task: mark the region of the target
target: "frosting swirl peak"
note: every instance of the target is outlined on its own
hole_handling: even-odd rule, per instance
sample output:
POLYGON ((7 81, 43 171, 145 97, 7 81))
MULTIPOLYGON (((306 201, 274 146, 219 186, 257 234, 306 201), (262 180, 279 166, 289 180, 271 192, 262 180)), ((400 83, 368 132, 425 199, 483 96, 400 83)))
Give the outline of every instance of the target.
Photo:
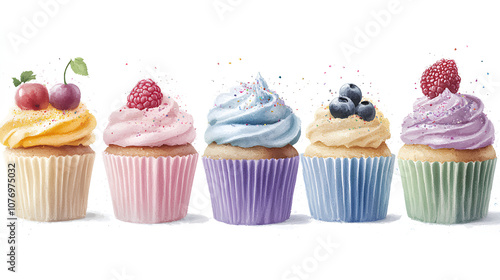
POLYGON ((229 93, 220 94, 216 99, 215 103, 215 107, 211 109, 208 115, 208 121, 210 125, 205 133, 205 141, 209 144, 214 142, 218 144, 228 144, 245 148, 257 146, 263 146, 268 148, 283 147, 289 144, 295 144, 299 139, 301 130, 299 119, 277 94, 269 89, 267 83, 259 74, 254 83, 240 83, 240 85, 232 88, 229 93))
POLYGON ((141 110, 125 106, 115 111, 110 115, 108 125, 104 131, 103 139, 106 145, 115 145, 124 147, 133 146, 141 146, 156 147, 165 145, 169 146, 184 145, 193 142, 196 134, 193 124, 193 119, 191 115, 179 109, 178 103, 168 96, 164 96, 161 104, 157 107, 141 110))
POLYGON ((434 149, 447 148, 452 148, 457 150, 482 148, 491 145, 494 140, 494 128, 492 123, 483 112, 484 105, 480 99, 474 96, 463 94, 454 94, 447 89, 443 93, 432 99, 425 97, 417 99, 413 106, 413 113, 408 116, 403 120, 401 138, 405 144, 419 144, 426 145, 434 149))

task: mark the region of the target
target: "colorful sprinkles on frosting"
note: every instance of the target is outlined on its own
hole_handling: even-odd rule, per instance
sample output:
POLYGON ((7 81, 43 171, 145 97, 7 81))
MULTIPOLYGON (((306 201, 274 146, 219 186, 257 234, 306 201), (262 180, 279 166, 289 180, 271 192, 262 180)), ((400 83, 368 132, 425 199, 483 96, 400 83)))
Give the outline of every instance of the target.
MULTIPOLYGON (((235 98, 232 100, 235 104, 228 102, 221 104, 214 104, 214 107, 224 109, 239 109, 237 110, 245 111, 272 105, 272 107, 278 109, 284 107, 292 113, 291 108, 287 106, 282 98, 280 98, 276 92, 269 89, 258 80, 251 82, 240 82, 238 87, 232 88, 236 93, 230 94, 235 98)), ((278 113, 277 109, 271 109, 270 113, 278 113)), ((263 124, 252 124, 258 126, 260 125, 267 126, 267 122, 263 124)), ((279 118, 277 122, 282 121, 279 118)))
POLYGON ((12 121, 14 126, 20 123, 23 125, 28 125, 42 128, 46 128, 53 125, 57 123, 63 123, 70 122, 75 120, 75 118, 79 119, 84 118, 83 122, 86 122, 90 117, 91 115, 84 104, 80 104, 77 108, 69 110, 59 110, 55 108, 50 105, 47 109, 41 110, 23 110, 19 108, 14 108, 12 112, 12 121))

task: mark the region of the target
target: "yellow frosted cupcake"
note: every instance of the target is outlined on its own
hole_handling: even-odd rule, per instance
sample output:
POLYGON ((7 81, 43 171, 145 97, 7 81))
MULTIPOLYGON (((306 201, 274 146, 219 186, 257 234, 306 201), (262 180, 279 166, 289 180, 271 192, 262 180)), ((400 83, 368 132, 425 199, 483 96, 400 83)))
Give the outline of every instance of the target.
POLYGON ((322 106, 316 111, 314 121, 307 127, 306 136, 312 142, 301 156, 303 171, 310 211, 313 218, 325 221, 364 222, 384 219, 387 214, 388 203, 395 158, 391 153, 385 142, 390 137, 389 122, 383 115, 370 101, 362 99, 361 90, 353 84, 346 84, 341 88, 339 97, 333 99, 329 106, 322 106))
MULTIPOLYGON (((92 132, 96 125, 95 117, 91 114, 84 104, 80 103, 80 92, 77 86, 73 84, 56 84, 49 93, 44 85, 33 83, 23 83, 35 78, 31 71, 22 73, 20 80, 15 79, 15 85, 19 86, 16 95, 16 107, 11 110, 7 120, 0 129, 0 139, 2 144, 6 146, 5 155, 9 169, 13 169, 15 176, 15 207, 16 215, 20 218, 37 221, 61 221, 82 218, 86 215, 88 194, 95 153, 89 146, 95 140, 92 132)), ((75 67, 84 65, 83 60, 77 58, 68 64, 75 67)), ((86 76, 86 66, 84 72, 76 68, 75 72, 86 76)))

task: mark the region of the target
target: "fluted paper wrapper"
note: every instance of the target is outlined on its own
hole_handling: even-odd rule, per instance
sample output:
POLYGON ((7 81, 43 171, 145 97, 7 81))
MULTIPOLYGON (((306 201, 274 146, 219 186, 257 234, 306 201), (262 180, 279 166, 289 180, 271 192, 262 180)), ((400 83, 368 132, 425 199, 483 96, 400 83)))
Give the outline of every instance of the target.
POLYGON ((87 204, 93 164, 95 157, 95 153, 81 155, 65 156, 39 157, 35 156, 31 157, 19 156, 11 154, 6 154, 6 159, 8 163, 14 163, 15 167, 16 207, 15 208, 17 217, 29 220, 46 222, 72 220, 82 218, 86 216, 87 204))
POLYGON ((212 205, 214 218, 219 221, 230 224, 245 225, 257 225, 277 223, 285 221, 290 217, 292 202, 299 162, 299 156, 291 158, 251 160, 216 160, 203 157, 203 161, 207 178, 212 205))
POLYGON ((142 157, 120 156, 104 153, 103 156, 111 193, 114 211, 116 218, 123 221, 137 223, 161 223, 174 221, 184 218, 187 214, 190 196, 197 162, 198 154, 194 154, 186 156, 166 157, 142 157))
POLYGON ((405 199, 407 214, 412 219, 430 223, 448 224, 463 223, 483 218, 487 215, 495 167, 496 159, 472 162, 424 162, 398 159, 405 199))
POLYGON ((301 155, 306 192, 311 215, 315 219, 325 221, 358 222, 366 222, 384 219, 387 213, 391 184, 395 160, 395 156, 388 157, 360 158, 328 158, 308 157, 301 155))

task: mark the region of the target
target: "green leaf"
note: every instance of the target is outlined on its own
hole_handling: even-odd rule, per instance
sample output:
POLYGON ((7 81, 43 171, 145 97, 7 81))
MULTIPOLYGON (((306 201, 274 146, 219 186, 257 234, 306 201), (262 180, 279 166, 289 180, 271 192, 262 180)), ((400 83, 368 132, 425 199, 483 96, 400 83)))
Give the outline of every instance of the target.
POLYGON ((20 79, 21 82, 24 83, 28 82, 28 81, 36 79, 36 75, 35 74, 34 76, 32 71, 26 71, 22 72, 20 79))
POLYGON ((13 77, 12 80, 13 78, 13 82, 16 88, 18 86, 21 84, 21 81, 20 81, 16 78, 13 77))
POLYGON ((77 58, 76 58, 70 62, 71 68, 75 74, 78 74, 84 76, 88 76, 87 66, 83 60, 84 59, 79 57, 77 58))
POLYGON ((13 77, 13 82, 15 86, 16 87, 23 83, 25 83, 31 80, 32 80, 36 79, 36 75, 34 75, 32 71, 25 71, 21 73, 20 80, 16 78, 13 77))

